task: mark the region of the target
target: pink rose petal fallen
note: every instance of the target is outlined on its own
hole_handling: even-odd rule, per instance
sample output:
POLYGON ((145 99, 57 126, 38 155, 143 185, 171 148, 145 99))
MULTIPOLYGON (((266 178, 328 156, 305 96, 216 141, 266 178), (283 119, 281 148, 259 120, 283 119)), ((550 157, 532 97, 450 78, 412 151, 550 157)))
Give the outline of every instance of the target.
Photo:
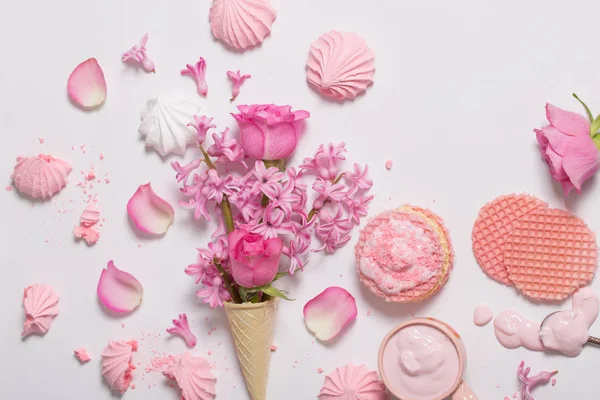
POLYGON ((304 315, 306 326, 319 340, 326 341, 335 338, 342 330, 346 325, 356 318, 357 314, 357 310, 354 297, 344 289, 339 287, 329 287, 320 294, 308 302, 304 308, 304 315))
POLYGON ((144 232, 156 235, 161 235, 166 233, 173 220, 174 214, 174 209, 168 202, 158 196, 153 190, 150 183, 144 185, 140 185, 135 193, 128 202, 127 209, 129 216, 137 228, 144 232))
POLYGON ((105 101, 107 90, 104 74, 96 59, 90 58, 77 66, 69 77, 67 86, 68 94, 73 101, 84 108, 93 108, 99 106, 105 101))
POLYGON ((108 264, 107 268, 103 270, 98 284, 97 291, 98 297, 104 306, 113 311, 119 313, 127 313, 133 311, 141 304, 143 296, 143 288, 137 279, 130 274, 122 271, 116 268, 112 260, 108 264))
POLYGON ((174 319, 172 322, 174 326, 165 330, 169 333, 181 336, 189 347, 195 347, 197 343, 197 339, 191 330, 188 322, 187 315, 185 313, 178 315, 178 319, 174 319))

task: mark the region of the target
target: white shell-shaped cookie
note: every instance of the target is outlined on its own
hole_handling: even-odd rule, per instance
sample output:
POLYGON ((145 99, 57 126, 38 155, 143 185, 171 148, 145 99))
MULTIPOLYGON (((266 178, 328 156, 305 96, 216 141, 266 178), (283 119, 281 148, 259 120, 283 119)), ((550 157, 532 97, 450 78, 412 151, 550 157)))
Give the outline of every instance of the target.
POLYGON ((201 109, 200 105, 193 101, 189 100, 174 92, 168 94, 149 99, 141 114, 141 121, 138 131, 145 139, 146 147, 153 147, 162 157, 172 153, 180 155, 184 155, 188 144, 195 143, 197 134, 193 127, 187 126, 187 124, 193 122, 193 115, 200 113, 201 109))
POLYGON ((222 41, 231 48, 243 50, 261 43, 264 39, 271 31, 271 26, 276 16, 276 11, 271 5, 271 0, 213 0, 209 15, 210 22, 214 38, 222 41))
POLYGON ((331 31, 324 34, 315 42, 311 46, 307 63, 307 79, 313 85, 324 95, 338 100, 353 99, 359 94, 365 91, 372 84, 375 70, 375 52, 369 48, 363 38, 354 33, 331 31))

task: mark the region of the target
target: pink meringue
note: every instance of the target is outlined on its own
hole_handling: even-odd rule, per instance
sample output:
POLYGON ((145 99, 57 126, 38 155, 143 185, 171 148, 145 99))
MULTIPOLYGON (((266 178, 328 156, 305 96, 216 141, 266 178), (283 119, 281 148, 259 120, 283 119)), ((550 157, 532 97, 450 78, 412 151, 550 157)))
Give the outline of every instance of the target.
POLYGON ((137 228, 144 232, 156 235, 161 235, 166 233, 173 220, 174 214, 173 208, 170 204, 155 193, 150 184, 140 185, 135 193, 130 199, 127 205, 127 211, 132 221, 137 228))
POLYGON ((122 394, 129 388, 132 380, 132 373, 136 368, 132 362, 133 352, 137 351, 138 345, 136 341, 122 341, 110 341, 101 354, 101 372, 111 390, 117 391, 122 394))
POLYGON ((206 359, 192 356, 190 353, 186 353, 175 357, 175 361, 162 373, 168 378, 176 381, 181 391, 181 400, 213 400, 216 396, 215 385, 216 387, 216 379, 212 373, 210 365, 206 359))
POLYGON ((307 80, 313 85, 324 95, 338 100, 353 99, 359 94, 365 91, 372 84, 375 70, 375 52, 369 48, 363 38, 354 33, 331 31, 324 34, 315 42, 311 46, 307 63, 307 80))
POLYGON ((271 31, 271 26, 276 16, 276 12, 272 6, 270 0, 213 0, 209 15, 213 36, 217 39, 222 41, 228 46, 235 49, 243 50, 261 43, 264 39, 271 31))
POLYGON ((116 268, 112 260, 108 262, 107 268, 102 271, 97 290, 98 297, 104 306, 113 311, 119 313, 125 313, 132 312, 141 304, 143 296, 143 288, 137 279, 130 274, 116 268))
POLYGON ((48 285, 36 284, 25 288, 23 298, 23 305, 26 318, 23 327, 22 336, 24 337, 30 334, 35 333, 43 334, 47 333, 50 328, 54 318, 58 315, 59 311, 58 303, 59 299, 59 295, 48 285))
POLYGON ((78 360, 82 363, 86 363, 92 360, 85 348, 79 348, 74 351, 74 353, 78 360))
POLYGON ((90 202, 86 207, 82 213, 80 220, 80 225, 75 227, 73 231, 74 236, 78 239, 83 239, 88 245, 92 245, 96 244, 99 239, 99 233, 95 226, 99 220, 100 216, 99 210, 95 202, 90 202))
POLYGON ((349 364, 338 368, 332 373, 326 376, 324 384, 318 396, 319 400, 385 400, 385 386, 379 379, 377 372, 371 371, 364 365, 357 366, 349 364))
POLYGON ((178 315, 178 319, 174 319, 172 322, 174 326, 165 330, 169 333, 181 336, 189 347, 195 347, 197 343, 197 339, 191 330, 188 322, 187 315, 185 313, 178 315))
POLYGON ((320 340, 326 341, 332 339, 338 335, 346 325, 356 318, 357 314, 357 309, 354 297, 344 289, 339 287, 330 287, 305 304, 304 311, 304 317, 307 328, 320 340))
POLYGON ((122 58, 122 62, 126 62, 130 60, 134 60, 140 63, 146 72, 155 72, 155 63, 151 60, 147 54, 146 46, 148 38, 148 34, 147 33, 142 36, 139 43, 131 47, 131 49, 123 53, 122 58))
POLYGON ((60 191, 67 183, 67 177, 72 169, 70 165, 63 160, 55 158, 50 155, 39 154, 38 156, 24 157, 17 158, 17 163, 11 176, 15 186, 19 192, 29 196, 35 199, 45 199, 49 198, 60 191))
MULTIPOLYGON (((77 66, 68 78, 67 89, 69 97, 78 105, 86 109, 96 107, 100 105, 105 101, 107 93, 107 87, 103 71, 95 58, 90 58, 77 66)), ((43 138, 40 138, 40 143, 43 143, 43 138)))

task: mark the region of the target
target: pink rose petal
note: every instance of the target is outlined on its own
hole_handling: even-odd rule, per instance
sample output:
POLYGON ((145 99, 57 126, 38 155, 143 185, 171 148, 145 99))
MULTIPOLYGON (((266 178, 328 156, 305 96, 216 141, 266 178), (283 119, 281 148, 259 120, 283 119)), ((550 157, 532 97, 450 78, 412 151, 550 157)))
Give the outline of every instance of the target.
POLYGON ((344 289, 339 287, 329 287, 320 294, 308 302, 304 308, 304 315, 306 326, 319 339, 325 341, 332 339, 337 336, 346 325, 357 317, 357 310, 354 297, 344 289))
POLYGON ((141 231, 157 235, 161 235, 165 233, 173 221, 174 213, 173 207, 166 201, 158 196, 153 190, 149 182, 147 185, 141 185, 129 201, 127 205, 127 211, 132 221, 141 231))
POLYGON ((77 66, 69 77, 67 87, 70 98, 79 105, 85 108, 93 108, 98 106, 104 102, 106 97, 107 91, 105 78, 102 70, 95 58, 90 58, 77 66))
POLYGON ((133 311, 141 304, 143 296, 143 288, 137 279, 131 275, 116 268, 112 260, 108 264, 107 269, 103 270, 98 284, 97 291, 98 296, 103 305, 113 311, 120 313, 127 313, 133 311))

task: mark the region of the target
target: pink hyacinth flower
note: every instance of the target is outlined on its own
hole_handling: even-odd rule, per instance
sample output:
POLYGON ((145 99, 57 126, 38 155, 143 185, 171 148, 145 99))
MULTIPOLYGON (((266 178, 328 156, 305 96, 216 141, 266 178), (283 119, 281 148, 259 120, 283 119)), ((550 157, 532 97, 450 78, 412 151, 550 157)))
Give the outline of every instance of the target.
POLYGON ((203 115, 202 116, 194 115, 194 122, 187 125, 192 126, 197 132, 197 144, 200 145, 205 141, 208 130, 211 129, 216 128, 216 124, 212 124, 213 119, 203 115))
POLYGON ((202 159, 196 159, 187 164, 183 166, 178 162, 176 161, 171 162, 171 167, 175 170, 176 174, 176 178, 177 182, 182 182, 186 185, 190 174, 201 165, 202 159))
POLYGON ((188 322, 187 315, 185 313, 178 315, 178 319, 173 319, 172 323, 175 325, 171 328, 166 329, 167 333, 178 335, 182 337, 186 343, 188 347, 195 347, 197 343, 197 339, 191 330, 188 322))
POLYGON ((530 369, 529 367, 525 368, 525 364, 522 360, 518 368, 517 373, 518 379, 523 383, 523 387, 521 393, 521 400, 534 400, 534 399, 530 391, 536 386, 547 383, 552 379, 552 377, 558 373, 558 371, 551 371, 553 372, 543 371, 539 373, 539 374, 529 378, 530 369))
POLYGON ((229 301, 230 297, 229 293, 224 286, 222 278, 220 276, 216 276, 210 281, 204 283, 206 287, 197 291, 196 294, 199 297, 203 299, 203 302, 209 304, 210 308, 222 307, 225 301, 229 301))
POLYGON ((206 97, 208 92, 208 86, 206 80, 206 62, 204 58, 200 57, 199 61, 195 65, 187 64, 185 69, 181 70, 181 76, 189 76, 193 78, 196 83, 197 88, 198 92, 201 96, 206 97))
POLYGON ((144 70, 148 72, 155 72, 155 63, 151 60, 147 54, 146 46, 148 38, 148 34, 147 33, 143 35, 138 44, 134 45, 131 49, 122 54, 122 62, 126 62, 130 60, 134 60, 141 63, 144 70))
POLYGON ((309 330, 320 340, 327 341, 336 337, 343 329, 347 325, 357 317, 357 309, 355 299, 348 291, 340 287, 329 287, 306 304, 303 311, 306 325, 309 330))
POLYGON ((227 75, 232 82, 232 97, 229 102, 233 102, 236 99, 240 92, 241 85, 248 79, 252 76, 248 74, 241 75, 239 69, 237 72, 227 71, 227 75))

